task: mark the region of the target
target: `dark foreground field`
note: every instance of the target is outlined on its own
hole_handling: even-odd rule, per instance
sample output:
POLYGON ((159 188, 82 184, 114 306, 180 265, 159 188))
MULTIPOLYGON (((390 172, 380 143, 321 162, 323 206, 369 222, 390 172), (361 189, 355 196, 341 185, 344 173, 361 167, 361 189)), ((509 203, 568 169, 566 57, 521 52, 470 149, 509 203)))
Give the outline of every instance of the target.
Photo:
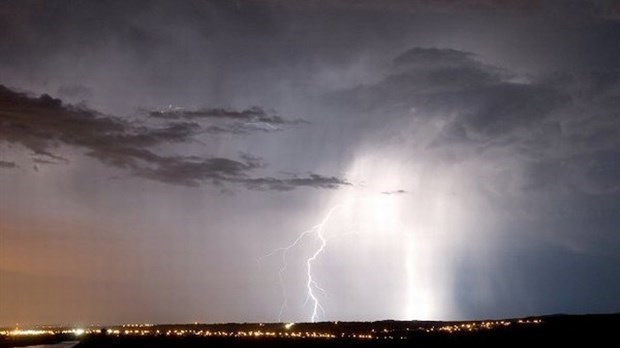
MULTIPOLYGON (((334 338, 309 338, 251 337, 206 337, 193 335, 179 336, 161 334, 141 336, 105 334, 92 334, 83 336, 76 348, 147 348, 180 347, 187 348, 210 347, 392 347, 437 347, 470 345, 474 347, 529 346, 554 346, 568 345, 588 347, 593 346, 615 346, 620 339, 620 314, 608 315, 556 316, 541 317, 541 322, 534 325, 528 324, 521 324, 516 320, 511 320, 513 324, 496 326, 490 329, 464 330, 449 332, 445 330, 426 330, 451 325, 459 326, 468 322, 450 323, 428 322, 395 322, 387 321, 371 323, 340 323, 341 332, 334 338), (354 332, 363 332, 370 329, 374 334, 372 338, 349 338, 345 335, 354 332)), ((331 323, 297 324, 305 330, 335 328, 331 323)), ((24 346, 23 342, 14 339, 9 342, 6 337, 0 343, 0 347, 24 346)), ((248 326, 253 328, 255 324, 223 324, 220 328, 231 328, 230 332, 248 326)), ((54 341, 66 340, 66 337, 57 336, 54 341)), ((178 329, 192 326, 174 325, 178 329)))

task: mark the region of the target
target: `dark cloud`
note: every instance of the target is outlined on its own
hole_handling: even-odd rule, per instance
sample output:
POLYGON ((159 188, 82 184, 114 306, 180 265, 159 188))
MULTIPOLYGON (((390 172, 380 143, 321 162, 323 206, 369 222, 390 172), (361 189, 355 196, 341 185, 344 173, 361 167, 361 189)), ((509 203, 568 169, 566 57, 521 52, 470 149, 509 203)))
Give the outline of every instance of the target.
POLYGON ((7 161, 4 161, 0 160, 0 168, 5 168, 9 169, 11 168, 15 168, 17 167, 16 163, 7 161))
POLYGON ((327 177, 316 174, 311 174, 307 177, 296 177, 282 179, 274 178, 260 178, 241 180, 247 187, 257 189, 268 189, 282 191, 286 191, 291 190, 297 187, 306 187, 330 189, 334 189, 344 185, 352 185, 345 180, 335 177, 327 177))
MULTIPOLYGON (((173 143, 186 143, 193 140, 193 136, 205 131, 197 122, 176 122, 158 128, 142 124, 130 123, 119 118, 102 114, 86 108, 63 104, 61 100, 44 95, 37 98, 13 91, 0 85, 0 141, 21 145, 46 159, 36 158, 35 163, 53 163, 49 160, 67 161, 55 153, 60 145, 76 146, 86 150, 87 154, 110 166, 127 170, 135 176, 177 185, 196 186, 204 182, 215 184, 236 183, 252 189, 290 190, 298 187, 335 188, 348 183, 341 179, 313 174, 306 177, 279 178, 265 177, 253 177, 250 171, 265 166, 260 159, 243 153, 240 160, 191 156, 162 155, 154 151, 155 147, 173 143)), ((217 117, 226 118, 267 120, 281 124, 286 122, 279 117, 266 115, 261 109, 255 108, 245 112, 217 111, 187 116, 181 113, 180 118, 217 117)))
POLYGON ((408 191, 402 189, 398 189, 400 190, 386 191, 380 192, 383 194, 389 195, 398 194, 404 194, 408 191))
POLYGON ((184 120, 217 122, 206 127, 206 132, 214 134, 222 133, 243 134, 247 134, 253 132, 272 132, 282 130, 284 126, 292 126, 307 123, 307 121, 301 119, 289 120, 285 119, 274 113, 270 113, 259 107, 254 107, 243 110, 236 110, 219 108, 188 110, 178 107, 170 107, 163 110, 150 111, 149 116, 169 120, 184 120))
POLYGON ((170 107, 164 110, 152 111, 149 113, 151 116, 169 119, 177 119, 181 118, 190 119, 204 118, 221 119, 228 119, 250 121, 256 121, 267 122, 275 124, 279 124, 290 123, 279 116, 270 114, 261 108, 255 107, 239 111, 235 110, 219 108, 191 110, 187 110, 177 107, 170 107))
POLYGON ((215 134, 225 133, 238 134, 247 134, 253 132, 271 132, 283 130, 280 127, 274 126, 268 123, 260 123, 239 123, 223 125, 215 125, 209 126, 204 130, 208 133, 215 134))
POLYGON ((467 105, 478 103, 478 99, 483 99, 487 93, 499 87, 504 87, 505 82, 511 75, 501 69, 483 64, 475 59, 471 53, 449 49, 427 48, 413 48, 394 58, 392 68, 384 79, 375 84, 363 86, 337 93, 329 98, 329 102, 348 107, 352 106, 358 111, 369 112, 384 111, 388 107, 395 112, 409 111, 413 108, 419 110, 440 112, 447 107, 458 106, 466 111, 479 105, 467 105))
POLYGON ((620 112, 620 74, 615 70, 591 71, 559 71, 535 77, 522 77, 500 68, 483 63, 472 53, 451 49, 426 48, 417 47, 406 51, 395 58, 391 72, 377 83, 336 93, 328 97, 329 104, 354 112, 357 118, 378 127, 388 118, 405 120, 410 118, 432 120, 443 125, 438 133, 428 144, 428 149, 438 151, 457 149, 461 151, 471 149, 474 156, 485 156, 487 152, 509 149, 520 156, 510 159, 521 167, 519 187, 526 190, 566 187, 589 192, 604 193, 616 192, 620 184, 620 173, 617 169, 617 149, 620 144, 620 123, 617 116, 620 112))
POLYGON ((228 182, 244 182, 248 179, 248 172, 256 168, 258 166, 250 162, 233 160, 226 158, 216 158, 200 159, 193 157, 167 157, 155 155, 151 151, 139 154, 134 154, 135 157, 150 164, 146 167, 132 162, 128 164, 134 173, 140 176, 151 179, 168 183, 190 186, 196 186, 205 181, 209 181, 215 184, 222 184, 228 182))

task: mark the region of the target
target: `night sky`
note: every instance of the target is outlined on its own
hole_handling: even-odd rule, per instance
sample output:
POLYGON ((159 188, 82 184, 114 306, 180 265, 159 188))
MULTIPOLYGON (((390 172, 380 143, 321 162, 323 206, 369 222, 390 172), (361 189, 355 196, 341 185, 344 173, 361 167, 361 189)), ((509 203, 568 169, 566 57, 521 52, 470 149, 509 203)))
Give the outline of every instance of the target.
POLYGON ((616 1, 469 0, 151 1, 75 1, 1 1, 0 6, 0 326, 39 324, 84 324, 413 319, 479 319, 560 313, 620 312, 620 3, 616 1), (314 296, 320 305, 313 319, 314 296))

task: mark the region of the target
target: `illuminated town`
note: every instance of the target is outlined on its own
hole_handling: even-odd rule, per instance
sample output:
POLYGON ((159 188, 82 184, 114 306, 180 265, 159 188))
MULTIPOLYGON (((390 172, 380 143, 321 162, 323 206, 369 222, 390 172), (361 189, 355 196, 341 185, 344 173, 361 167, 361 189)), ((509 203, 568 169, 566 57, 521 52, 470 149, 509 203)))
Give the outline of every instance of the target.
POLYGON ((508 342, 525 345, 549 339, 568 344, 576 339, 598 342, 614 337, 620 322, 620 314, 596 314, 592 315, 561 315, 508 319, 442 322, 438 321, 393 321, 357 322, 331 321, 312 323, 230 323, 152 324, 148 323, 117 325, 68 326, 24 326, 18 325, 8 328, 0 328, 0 348, 30 347, 35 348, 108 348, 112 347, 143 348, 175 347, 196 348, 211 344, 218 347, 280 347, 293 343, 300 347, 399 347, 415 345, 424 346, 445 346, 457 342, 480 347, 494 347, 508 342))
POLYGON ((341 338, 365 340, 374 339, 408 339, 414 334, 472 332, 484 330, 491 330, 509 327, 515 325, 533 325, 542 324, 544 320, 537 318, 526 319, 461 322, 411 322, 389 321, 366 323, 341 322, 303 323, 216 324, 155 325, 151 324, 130 324, 109 327, 95 326, 83 328, 74 328, 62 327, 8 328, 0 329, 0 335, 7 336, 73 335, 77 338, 86 335, 132 336, 217 337, 240 338, 250 338, 331 339, 341 338))

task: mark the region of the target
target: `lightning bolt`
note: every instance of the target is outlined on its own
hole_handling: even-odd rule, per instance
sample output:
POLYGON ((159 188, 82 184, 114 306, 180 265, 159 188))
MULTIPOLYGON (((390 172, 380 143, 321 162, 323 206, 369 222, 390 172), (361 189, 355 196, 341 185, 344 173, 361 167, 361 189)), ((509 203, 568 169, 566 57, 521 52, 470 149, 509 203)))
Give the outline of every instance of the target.
MULTIPOLYGON (((354 201, 345 200, 331 207, 319 223, 307 230, 300 233, 293 242, 283 247, 278 248, 258 259, 259 263, 263 259, 279 254, 281 255, 281 266, 278 272, 278 277, 283 300, 278 313, 278 321, 282 322, 283 316, 289 301, 284 279, 285 273, 289 265, 287 258, 292 249, 302 244, 305 239, 312 235, 314 235, 318 243, 312 254, 305 260, 305 273, 306 299, 303 306, 311 304, 311 311, 310 322, 316 322, 321 316, 325 317, 325 310, 320 301, 319 292, 325 295, 328 293, 319 284, 314 273, 313 273, 316 263, 324 252, 332 238, 342 237, 352 234, 357 234, 357 232, 352 233, 339 230, 337 234, 326 236, 326 228, 332 218, 337 210, 377 196, 377 193, 369 194, 362 193, 356 197, 354 201)), ((358 230, 357 223, 351 225, 354 231, 358 230)), ((349 230, 349 226, 344 229, 349 230)))
POLYGON ((329 220, 334 211, 343 206, 341 205, 337 205, 331 208, 321 223, 315 226, 317 236, 321 243, 320 246, 310 258, 308 258, 306 263, 307 267, 307 289, 309 298, 313 301, 313 310, 311 318, 311 322, 315 322, 318 317, 318 310, 320 309, 324 314, 324 310, 315 294, 313 289, 317 289, 325 293, 325 292, 312 277, 312 264, 324 250, 327 245, 327 240, 323 233, 325 225, 329 220))
POLYGON ((318 225, 308 230, 303 232, 299 234, 297 238, 290 244, 284 247, 281 247, 276 249, 270 253, 263 256, 258 260, 259 262, 263 259, 270 257, 280 252, 282 256, 282 267, 278 270, 278 275, 280 286, 281 291, 283 296, 283 302, 280 308, 278 315, 278 322, 282 322, 282 317, 285 309, 288 303, 288 299, 285 285, 283 275, 286 270, 288 266, 287 257, 287 253, 293 248, 298 245, 301 240, 307 235, 313 233, 318 225))
POLYGON ((284 311, 289 303, 283 276, 288 266, 287 257, 288 252, 299 244, 307 235, 315 234, 320 241, 320 245, 310 257, 306 261, 306 272, 307 278, 306 282, 307 294, 306 303, 312 300, 312 310, 311 321, 315 323, 319 315, 319 310, 324 314, 325 312, 315 292, 317 290, 326 293, 326 291, 321 287, 313 277, 312 268, 313 264, 324 250, 328 244, 328 240, 324 234, 324 228, 336 210, 343 207, 343 204, 338 204, 331 208, 320 223, 305 231, 300 233, 293 242, 286 246, 275 249, 272 252, 261 257, 258 261, 272 256, 281 253, 282 265, 278 272, 278 276, 280 284, 280 288, 283 296, 283 301, 278 314, 278 321, 281 322, 284 311))

